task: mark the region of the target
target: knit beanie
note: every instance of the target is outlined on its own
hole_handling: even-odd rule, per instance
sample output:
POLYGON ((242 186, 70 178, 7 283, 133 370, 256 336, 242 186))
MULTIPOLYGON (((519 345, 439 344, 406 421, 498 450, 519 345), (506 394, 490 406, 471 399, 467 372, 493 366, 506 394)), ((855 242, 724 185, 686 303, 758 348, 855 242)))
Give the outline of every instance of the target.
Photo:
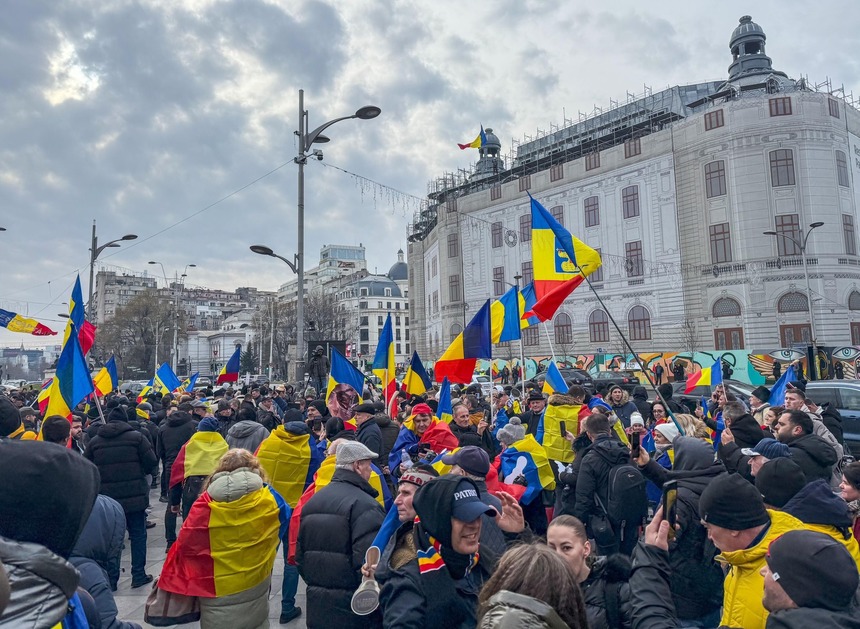
POLYGON ((790 458, 779 457, 766 462, 759 470, 755 478, 755 487, 760 493, 765 503, 775 508, 780 509, 799 491, 806 485, 807 480, 800 466, 790 458))
POLYGON ((208 431, 211 432, 217 432, 219 428, 218 421, 213 417, 205 417, 197 424, 197 431, 200 432, 208 431))
POLYGON ((671 444, 677 436, 681 435, 678 429, 672 421, 667 423, 659 424, 654 427, 654 430, 658 432, 671 444))
POLYGON ((738 474, 719 475, 707 485, 700 498, 699 511, 701 519, 706 523, 730 530, 741 531, 768 524, 770 520, 761 495, 752 484, 738 474))
POLYGON ((504 445, 509 446, 518 441, 522 440, 525 436, 525 427, 522 426, 520 418, 516 417, 511 417, 507 425, 500 429, 499 429, 496 435, 497 440, 504 445))

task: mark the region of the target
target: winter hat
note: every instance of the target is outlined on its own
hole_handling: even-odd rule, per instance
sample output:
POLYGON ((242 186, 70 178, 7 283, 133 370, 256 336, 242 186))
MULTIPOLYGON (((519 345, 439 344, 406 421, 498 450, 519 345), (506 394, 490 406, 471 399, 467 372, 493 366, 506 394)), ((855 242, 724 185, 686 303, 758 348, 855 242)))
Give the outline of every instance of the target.
POLYGON ((197 424, 197 431, 200 432, 208 431, 211 432, 217 432, 219 428, 218 421, 213 417, 205 417, 197 424))
POLYGON ((329 411, 324 401, 320 400, 314 400, 307 405, 312 406, 319 412, 321 416, 325 417, 329 415, 329 411))
POLYGON ((110 411, 106 418, 107 421, 118 421, 127 422, 128 419, 126 410, 121 406, 117 406, 110 410, 110 411))
POLYGON ((782 535, 770 544, 765 559, 774 579, 798 607, 821 608, 837 611, 848 608, 858 587, 860 579, 855 561, 844 545, 825 534, 806 530, 793 530, 782 535))
POLYGON ((805 486, 807 480, 800 466, 790 458, 780 457, 767 462, 760 468, 755 478, 755 486, 760 493, 765 503, 775 508, 780 509, 799 491, 805 486))
POLYGON ((673 386, 669 383, 665 383, 658 386, 658 391, 660 395, 663 399, 668 400, 672 398, 673 392, 673 386))
POLYGON ((770 397, 771 392, 767 387, 763 386, 759 386, 752 391, 750 394, 763 402, 767 403, 770 397))
POLYGON ((424 414, 433 416, 432 410, 428 404, 424 403, 420 403, 415 405, 412 409, 412 414, 415 415, 424 414))
POLYGON ((402 474, 399 480, 399 483, 408 483, 420 487, 438 477, 438 475, 434 469, 432 475, 428 469, 428 471, 412 468, 402 474))
POLYGON ((476 446, 468 446, 459 448, 456 452, 442 457, 442 462, 446 465, 456 465, 469 474, 480 477, 486 477, 489 471, 490 465, 489 457, 485 450, 476 446))
POLYGON ((373 452, 366 446, 360 442, 354 441, 342 443, 338 446, 336 454, 336 467, 347 467, 353 463, 366 460, 373 460, 378 458, 378 454, 373 452))
POLYGON ((666 422, 668 423, 659 424, 654 427, 654 430, 660 433, 666 439, 671 443, 675 440, 674 439, 680 435, 680 433, 678 429, 673 422, 666 422))
POLYGON ((784 444, 773 438, 763 438, 754 448, 746 448, 742 449, 742 454, 752 457, 755 456, 763 456, 770 460, 776 459, 782 457, 788 457, 792 455, 787 444, 784 444))
POLYGON ((520 418, 516 417, 511 417, 507 425, 500 429, 499 429, 496 435, 497 440, 504 445, 509 446, 518 441, 522 440, 525 436, 525 427, 522 426, 520 418))
POLYGON ((730 430, 735 442, 738 447, 743 448, 754 447, 763 439, 772 435, 763 430, 757 420, 749 414, 745 414, 731 422, 730 430))
POLYGON ((740 531, 767 524, 770 520, 761 495, 752 484, 738 474, 734 473, 719 476, 709 483, 700 497, 699 512, 701 519, 706 523, 731 530, 740 531))
POLYGON ((294 409, 288 409, 284 414, 283 422, 286 424, 292 422, 304 422, 304 417, 300 410, 294 409))
POLYGON ((17 430, 21 423, 21 417, 18 409, 8 397, 0 395, 0 436, 6 436, 17 430))

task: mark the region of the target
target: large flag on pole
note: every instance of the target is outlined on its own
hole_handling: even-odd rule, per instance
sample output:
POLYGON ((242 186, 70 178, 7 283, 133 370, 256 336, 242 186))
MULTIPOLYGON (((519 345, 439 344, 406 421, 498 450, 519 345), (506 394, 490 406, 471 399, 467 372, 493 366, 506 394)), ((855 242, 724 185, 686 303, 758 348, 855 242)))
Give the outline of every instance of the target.
POLYGON ((89 367, 85 359, 74 323, 70 319, 67 323, 67 337, 60 354, 55 375, 52 382, 45 416, 58 415, 69 418, 73 409, 85 398, 93 392, 94 388, 89 367))
POLYGON ((421 361, 417 351, 414 351, 408 368, 403 380, 402 390, 410 395, 421 395, 430 389, 432 384, 421 361))
POLYGON ((239 375, 241 346, 237 345, 235 351, 231 357, 220 371, 215 384, 220 384, 226 382, 237 382, 239 375))
POLYGON ((795 367, 793 365, 789 365, 771 389, 771 394, 769 400, 769 404, 772 406, 780 406, 784 405, 785 399, 785 395, 789 383, 797 379, 795 367))
POLYGON ((331 366, 325 400, 333 414, 337 414, 333 408, 330 399, 334 394, 336 407, 345 421, 345 426, 354 430, 356 427, 355 422, 352 418, 354 413, 352 409, 357 404, 361 402, 365 381, 365 375, 360 371, 336 349, 332 348, 331 353, 331 366))
POLYGON ((558 308, 577 286, 584 282, 585 277, 597 270, 602 263, 598 252, 573 236, 535 199, 529 195, 531 200, 532 228, 532 254, 534 278, 534 285, 537 302, 523 317, 537 316, 541 321, 549 320, 558 308))
POLYGON ((96 328, 90 322, 86 321, 84 305, 81 286, 80 277, 78 276, 74 285, 69 305, 69 314, 70 318, 74 324, 79 336, 79 343, 85 356, 94 343, 96 328))
POLYGON ((557 392, 565 394, 567 393, 568 386, 554 361, 552 361, 548 367, 545 380, 542 389, 542 393, 549 395, 557 392))
POLYGON ((481 125, 479 134, 473 141, 469 143, 463 144, 458 143, 459 148, 462 150, 469 148, 480 148, 486 145, 487 141, 487 137, 482 125, 481 125))
POLYGON ((521 318, 525 310, 525 299, 515 285, 499 299, 491 304, 492 340, 494 344, 520 339, 521 334, 520 330, 529 326, 529 323, 521 318))
MULTIPOLYGON (((391 314, 389 312, 379 338, 372 367, 373 373, 381 379, 384 398, 387 402, 396 391, 394 348, 394 343, 391 314)), ((360 388, 358 391, 360 397, 362 392, 360 388)))
MULTIPOLYGON (((523 313, 530 313, 538 300, 535 293, 534 282, 531 282, 523 287, 520 293, 524 300, 523 313)), ((523 329, 540 323, 540 319, 534 315, 530 317, 523 317, 522 320, 525 325, 522 326, 523 329)))
POLYGON ((437 409, 437 417, 442 421, 450 424, 453 419, 453 413, 451 391, 450 383, 447 377, 443 379, 440 390, 437 409))
POLYGON ((171 393, 180 387, 182 383, 173 371, 169 363, 165 362, 158 369, 155 375, 154 388, 164 394, 171 393))
POLYGON ((447 377, 450 382, 463 384, 471 382, 477 359, 492 359, 491 342, 490 302, 487 300, 466 327, 464 331, 458 335, 435 364, 434 371, 436 379, 447 377))
POLYGON ((103 397, 118 387, 118 374, 114 356, 111 356, 103 368, 99 372, 94 379, 94 383, 95 391, 103 397))

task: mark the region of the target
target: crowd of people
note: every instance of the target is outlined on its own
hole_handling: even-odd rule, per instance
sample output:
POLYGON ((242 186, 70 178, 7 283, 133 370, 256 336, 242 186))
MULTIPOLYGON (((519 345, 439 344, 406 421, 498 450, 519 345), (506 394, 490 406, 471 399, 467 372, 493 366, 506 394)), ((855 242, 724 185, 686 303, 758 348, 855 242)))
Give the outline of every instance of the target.
POLYGON ((388 402, 369 384, 346 420, 321 398, 326 363, 317 359, 314 387, 252 385, 136 397, 129 391, 115 391, 96 404, 83 403, 68 417, 41 417, 27 392, 0 395, 0 470, 7 481, 0 499, 0 627, 96 627, 132 629, 138 625, 118 620, 115 600, 123 543, 130 545, 132 588, 148 587, 147 620, 160 626, 199 620, 203 627, 266 628, 271 589, 280 587, 281 624, 303 617, 307 627, 480 628, 860 627, 860 465, 847 454, 838 412, 814 404, 801 380, 791 383, 782 407, 769 406, 770 390, 759 386, 748 399, 738 399, 719 385, 705 405, 690 409, 672 399, 672 385, 662 384, 653 402, 643 386, 628 392, 617 385, 594 393, 576 384, 547 396, 534 386, 499 385, 485 398, 479 385, 452 388, 451 418, 440 412, 438 386, 419 396, 399 392, 388 402), (147 574, 147 529, 165 527, 164 563, 159 575, 147 574), (368 587, 378 592, 378 605, 357 611, 353 596, 368 587), (150 519, 155 499, 166 504, 163 523, 150 519), (300 579, 306 584, 306 610, 295 605, 300 579), (272 575, 278 552, 285 563, 283 577, 272 575))

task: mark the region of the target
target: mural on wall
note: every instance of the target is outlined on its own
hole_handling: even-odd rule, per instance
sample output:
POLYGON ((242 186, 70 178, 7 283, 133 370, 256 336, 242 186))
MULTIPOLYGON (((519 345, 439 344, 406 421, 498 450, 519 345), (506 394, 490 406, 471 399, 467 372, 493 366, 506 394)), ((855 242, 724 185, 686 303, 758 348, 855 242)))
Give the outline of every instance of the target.
MULTIPOLYGON (((664 352, 639 354, 638 358, 653 377, 658 364, 663 367, 662 383, 674 381, 673 368, 677 365, 683 366, 685 376, 710 366, 719 358, 728 366, 730 378, 755 386, 773 384, 783 369, 789 364, 798 361, 808 379, 808 361, 805 353, 795 349, 774 349, 750 353, 746 350, 718 350, 698 352, 664 352)), ((607 353, 603 354, 583 354, 556 356, 556 362, 560 368, 580 368, 592 374, 608 370, 633 370, 642 382, 646 381, 634 356, 630 354, 607 353)), ((818 347, 820 379, 838 378, 857 379, 860 372, 860 347, 850 346, 835 347, 818 347)), ((519 358, 509 359, 478 360, 476 371, 488 373, 492 364, 492 374, 495 382, 501 382, 500 374, 506 365, 511 370, 520 364, 519 358)), ((539 373, 545 372, 553 357, 544 355, 525 357, 525 379, 532 379, 539 373)))

